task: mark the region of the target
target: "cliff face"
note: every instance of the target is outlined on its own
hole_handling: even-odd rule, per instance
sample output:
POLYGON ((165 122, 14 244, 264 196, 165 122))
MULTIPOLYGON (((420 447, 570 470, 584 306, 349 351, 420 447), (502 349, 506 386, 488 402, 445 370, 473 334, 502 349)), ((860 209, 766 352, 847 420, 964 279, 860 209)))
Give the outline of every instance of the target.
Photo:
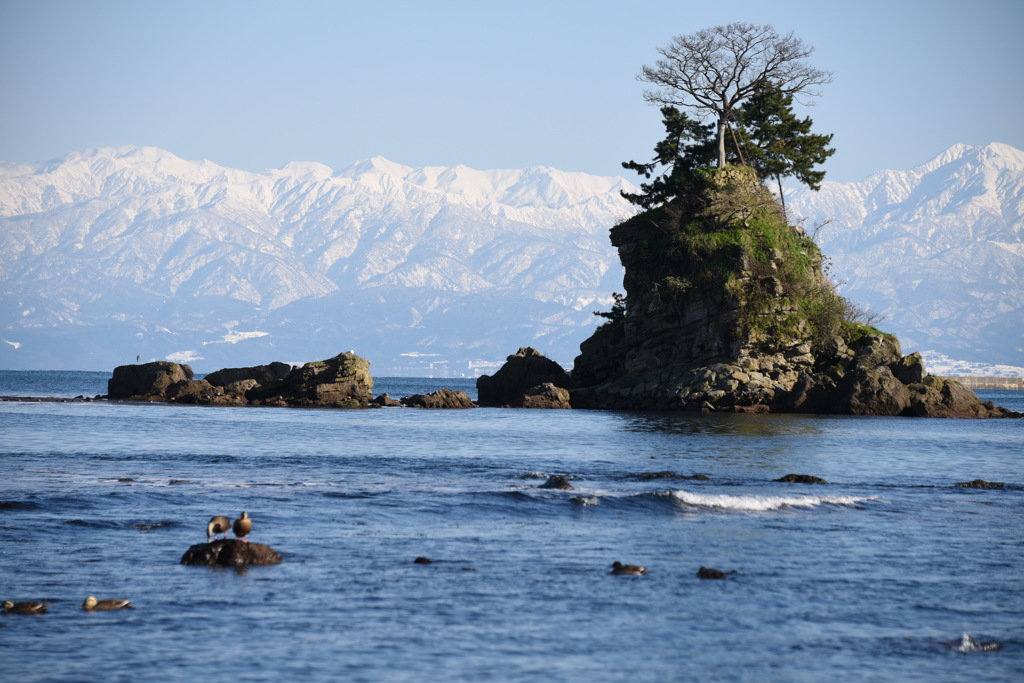
POLYGON ((575 407, 681 410, 959 416, 982 417, 1006 412, 981 402, 966 389, 940 378, 926 377, 919 355, 903 357, 897 339, 854 321, 855 310, 835 293, 823 271, 823 259, 813 240, 786 223, 777 204, 747 169, 731 168, 707 173, 693 195, 628 220, 612 229, 611 238, 625 269, 625 301, 606 316, 611 319, 583 343, 573 371, 572 401, 575 407))

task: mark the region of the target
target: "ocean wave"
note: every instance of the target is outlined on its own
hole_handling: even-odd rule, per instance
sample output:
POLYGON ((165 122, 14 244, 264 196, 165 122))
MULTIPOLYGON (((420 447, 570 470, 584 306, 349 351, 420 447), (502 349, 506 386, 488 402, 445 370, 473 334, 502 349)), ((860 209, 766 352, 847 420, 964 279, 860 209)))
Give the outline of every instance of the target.
POLYGON ((791 507, 816 507, 823 504, 846 506, 854 506, 863 501, 874 500, 878 497, 832 496, 818 495, 782 496, 742 496, 693 493, 683 490, 669 492, 675 502, 692 507, 753 512, 771 511, 791 507))

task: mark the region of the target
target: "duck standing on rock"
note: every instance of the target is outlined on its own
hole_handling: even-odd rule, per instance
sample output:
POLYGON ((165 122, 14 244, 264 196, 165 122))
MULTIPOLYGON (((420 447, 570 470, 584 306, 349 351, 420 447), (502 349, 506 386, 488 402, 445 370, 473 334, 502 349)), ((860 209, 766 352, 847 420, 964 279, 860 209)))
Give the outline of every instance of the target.
POLYGON ((44 603, 33 601, 28 601, 15 603, 9 600, 5 600, 2 605, 4 614, 40 614, 45 613, 49 606, 44 603))
POLYGON ((252 527, 252 522, 247 513, 243 511, 240 517, 233 522, 233 531, 236 537, 244 542, 248 543, 247 536, 251 533, 252 527))
POLYGON ((225 516, 214 516, 209 520, 207 527, 207 543, 211 542, 211 537, 215 541, 218 534, 223 534, 225 539, 227 539, 227 533, 231 526, 231 520, 225 516))
POLYGON ((116 610, 133 607, 129 600, 125 599, 110 599, 98 600, 93 596, 88 596, 80 607, 88 611, 105 611, 116 610))

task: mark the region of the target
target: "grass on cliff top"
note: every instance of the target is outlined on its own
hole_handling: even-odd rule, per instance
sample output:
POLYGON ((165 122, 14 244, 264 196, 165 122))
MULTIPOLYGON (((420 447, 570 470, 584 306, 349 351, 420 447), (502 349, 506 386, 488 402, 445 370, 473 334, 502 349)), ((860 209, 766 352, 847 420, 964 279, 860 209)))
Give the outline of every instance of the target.
POLYGON ((621 232, 612 240, 629 246, 622 252, 627 286, 634 295, 653 290, 675 302, 706 288, 721 288, 739 303, 738 315, 741 334, 755 344, 779 345, 799 339, 819 343, 836 334, 849 341, 877 330, 854 321, 849 313, 856 308, 836 293, 822 271, 822 255, 817 245, 799 230, 787 224, 777 200, 759 183, 751 168, 729 167, 722 169, 700 169, 693 194, 628 220, 615 229, 621 232))

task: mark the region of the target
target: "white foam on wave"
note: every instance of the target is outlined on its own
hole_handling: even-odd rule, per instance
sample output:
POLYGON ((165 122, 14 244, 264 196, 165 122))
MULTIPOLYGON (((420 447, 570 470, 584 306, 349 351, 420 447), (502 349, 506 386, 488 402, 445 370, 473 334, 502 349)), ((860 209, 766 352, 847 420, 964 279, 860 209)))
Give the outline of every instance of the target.
POLYGON ((806 495, 802 496, 741 496, 701 494, 680 490, 670 493, 675 501, 692 506, 727 510, 750 511, 770 511, 788 507, 815 507, 822 504, 853 506, 862 501, 873 500, 877 497, 829 496, 806 495))

